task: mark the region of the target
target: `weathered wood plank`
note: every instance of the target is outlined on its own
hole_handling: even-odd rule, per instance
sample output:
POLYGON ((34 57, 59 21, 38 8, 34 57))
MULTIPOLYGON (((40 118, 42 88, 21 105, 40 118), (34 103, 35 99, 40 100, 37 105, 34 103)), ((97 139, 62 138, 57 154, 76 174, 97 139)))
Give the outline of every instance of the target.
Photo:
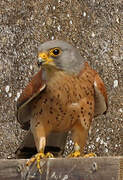
POLYGON ((26 179, 31 180, 37 180, 41 179, 46 180, 123 180, 123 157, 96 157, 94 158, 70 158, 72 159, 63 158, 49 159, 41 160, 42 174, 38 172, 36 167, 35 164, 28 168, 24 165, 27 160, 0 160, 0 180, 22 180, 26 179))
POLYGON ((20 169, 20 167, 23 167, 23 165, 25 161, 26 160, 2 160, 1 158, 0 163, 0 180, 21 180, 21 176, 22 176, 20 169))

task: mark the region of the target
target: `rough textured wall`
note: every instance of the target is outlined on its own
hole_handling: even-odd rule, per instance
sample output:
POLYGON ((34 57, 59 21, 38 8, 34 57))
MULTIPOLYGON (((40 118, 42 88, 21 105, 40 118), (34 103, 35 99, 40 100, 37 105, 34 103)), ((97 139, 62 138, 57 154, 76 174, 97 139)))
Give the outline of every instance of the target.
POLYGON ((22 140, 25 132, 21 130, 19 125, 16 120, 15 114, 16 110, 16 102, 19 95, 22 90, 36 71, 35 67, 37 47, 41 43, 47 40, 54 39, 60 39, 68 41, 79 49, 84 59, 89 61, 92 66, 97 70, 103 79, 108 90, 109 108, 106 116, 103 115, 97 118, 93 121, 92 128, 87 145, 86 150, 88 152, 92 151, 97 153, 97 155, 122 155, 121 145, 120 131, 123 126, 123 104, 122 100, 123 96, 123 63, 122 65, 123 58, 122 39, 121 22, 123 18, 121 13, 122 7, 121 0, 40 0, 1 0, 0 7, 0 128, 0 158, 6 158, 12 156, 14 152, 22 140))

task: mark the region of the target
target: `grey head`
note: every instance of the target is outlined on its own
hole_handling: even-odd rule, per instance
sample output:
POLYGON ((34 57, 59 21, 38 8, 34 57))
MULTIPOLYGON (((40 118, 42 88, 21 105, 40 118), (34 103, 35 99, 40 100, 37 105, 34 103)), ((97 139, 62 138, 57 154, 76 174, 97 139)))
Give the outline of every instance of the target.
POLYGON ((57 68, 71 74, 72 73, 80 73, 78 72, 82 69, 84 62, 84 61, 79 52, 78 49, 74 48, 73 46, 68 43, 61 40, 50 40, 52 41, 48 41, 40 45, 38 49, 38 53, 43 52, 49 52, 51 49, 58 48, 62 51, 61 52, 58 56, 53 57, 55 56, 51 56, 48 58, 52 58, 56 66, 56 68, 57 68))

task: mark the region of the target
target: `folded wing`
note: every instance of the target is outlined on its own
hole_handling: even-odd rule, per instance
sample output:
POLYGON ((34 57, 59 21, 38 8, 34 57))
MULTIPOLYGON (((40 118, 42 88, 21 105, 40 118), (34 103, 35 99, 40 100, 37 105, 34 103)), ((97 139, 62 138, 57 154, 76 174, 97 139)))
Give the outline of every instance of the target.
POLYGON ((17 119, 20 124, 21 124, 22 128, 26 130, 27 128, 28 130, 30 125, 31 111, 31 103, 34 99, 35 98, 45 89, 46 85, 44 81, 42 79, 42 70, 40 70, 32 79, 27 86, 26 86, 17 102, 17 119))

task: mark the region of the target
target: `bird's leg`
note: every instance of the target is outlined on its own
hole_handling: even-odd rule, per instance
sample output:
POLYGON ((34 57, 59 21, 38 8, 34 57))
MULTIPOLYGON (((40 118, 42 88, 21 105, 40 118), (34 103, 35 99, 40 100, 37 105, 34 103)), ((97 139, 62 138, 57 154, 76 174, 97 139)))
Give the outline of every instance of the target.
POLYGON ((26 166, 29 166, 36 161, 37 161, 37 167, 40 173, 41 173, 40 160, 46 157, 44 153, 45 142, 44 144, 45 140, 46 139, 42 138, 40 139, 42 148, 39 150, 39 152, 30 159, 29 160, 28 162, 27 160, 26 166))
MULTIPOLYGON (((41 149, 40 149, 38 153, 28 161, 27 161, 26 165, 29 166, 36 161, 37 161, 37 167, 40 173, 42 173, 42 170, 40 164, 40 160, 46 158, 53 158, 53 154, 52 154, 49 152, 45 154, 44 153, 44 148, 43 148, 41 149)), ((42 139, 40 140, 42 143, 43 146, 43 142, 42 139)))
POLYGON ((67 157, 76 157, 83 156, 84 152, 82 151, 84 151, 84 147, 87 139, 88 133, 88 131, 82 127, 81 123, 80 122, 76 122, 76 123, 72 129, 72 137, 74 144, 74 151, 73 153, 69 153, 71 154, 67 157))
POLYGON ((80 157, 80 153, 81 155, 80 151, 80 147, 77 143, 77 141, 74 145, 74 152, 71 153, 67 156, 70 157, 80 157))
POLYGON ((40 124, 40 126, 36 126, 35 129, 32 129, 33 134, 35 143, 38 153, 27 162, 26 165, 29 166, 34 162, 37 161, 37 167, 40 173, 42 172, 40 165, 40 160, 46 158, 52 158, 53 156, 53 154, 49 153, 51 152, 44 154, 44 150, 46 145, 46 134, 48 133, 48 129, 45 128, 44 130, 44 126, 40 124))
POLYGON ((72 130, 72 138, 74 142, 74 151, 73 153, 69 153, 71 154, 67 156, 70 157, 81 157, 79 156, 86 157, 91 157, 96 155, 93 153, 89 153, 91 154, 84 155, 84 148, 87 140, 88 134, 88 130, 83 127, 82 126, 80 122, 77 122, 74 126, 72 130))
POLYGON ((86 157, 92 157, 97 156, 93 153, 91 153, 84 155, 84 148, 87 140, 88 134, 88 130, 83 127, 80 122, 77 122, 74 126, 72 130, 72 138, 74 142, 74 152, 69 155, 68 157, 81 157, 79 156, 86 157))

